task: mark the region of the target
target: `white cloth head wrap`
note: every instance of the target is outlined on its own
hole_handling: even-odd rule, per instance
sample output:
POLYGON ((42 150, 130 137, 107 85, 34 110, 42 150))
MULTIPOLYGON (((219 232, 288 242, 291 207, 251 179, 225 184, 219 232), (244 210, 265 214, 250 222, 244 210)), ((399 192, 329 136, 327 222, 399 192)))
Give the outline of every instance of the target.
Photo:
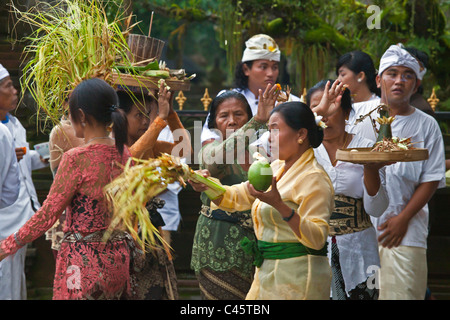
POLYGON ((0 81, 9 76, 10 75, 6 69, 7 68, 4 68, 0 63, 0 81))
POLYGON ((280 61, 280 57, 281 53, 277 44, 271 37, 264 34, 259 34, 252 37, 245 42, 246 48, 243 53, 242 62, 265 59, 264 60, 280 61))
POLYGON ((413 70, 420 81, 427 71, 420 61, 403 48, 403 44, 398 44, 396 45, 391 45, 387 51, 383 55, 380 61, 380 65, 378 74, 382 74, 387 68, 394 66, 402 66, 407 67, 413 70))

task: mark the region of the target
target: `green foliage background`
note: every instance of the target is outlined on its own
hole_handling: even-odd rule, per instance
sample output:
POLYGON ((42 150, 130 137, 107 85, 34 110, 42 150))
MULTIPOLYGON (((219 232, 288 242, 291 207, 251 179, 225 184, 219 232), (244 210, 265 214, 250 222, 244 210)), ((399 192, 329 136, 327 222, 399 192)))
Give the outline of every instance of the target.
POLYGON ((430 59, 430 66, 423 82, 425 96, 429 96, 434 87, 441 102, 439 106, 440 110, 450 110, 450 27, 448 21, 450 9, 450 0, 378 0, 374 1, 330 0, 295 1, 291 0, 220 0, 216 1, 198 0, 173 1, 167 0, 133 0, 132 6, 136 19, 142 21, 139 25, 142 33, 147 34, 151 11, 155 13, 152 26, 152 36, 167 39, 167 55, 178 64, 170 67, 183 67, 183 56, 190 56, 205 70, 198 79, 202 85, 211 87, 213 92, 227 86, 232 86, 232 72, 236 63, 241 57, 245 40, 254 34, 265 33, 275 38, 283 53, 283 62, 285 66, 280 77, 280 83, 291 85, 294 94, 301 95, 303 88, 308 88, 324 77, 335 77, 334 68, 337 58, 345 52, 359 49, 371 54, 377 68, 382 53, 392 44, 401 42, 406 46, 413 46, 427 53, 430 59), (369 5, 376 5, 380 10, 380 27, 372 29, 368 28, 367 22, 374 12, 368 10, 369 5))

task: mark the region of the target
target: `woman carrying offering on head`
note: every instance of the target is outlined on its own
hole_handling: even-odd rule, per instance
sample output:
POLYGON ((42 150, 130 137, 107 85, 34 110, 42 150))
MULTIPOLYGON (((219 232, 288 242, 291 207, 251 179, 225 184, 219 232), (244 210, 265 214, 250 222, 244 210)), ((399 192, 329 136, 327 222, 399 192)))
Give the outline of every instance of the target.
MULTIPOLYGON (((122 90, 118 92, 121 109, 125 112, 128 122, 128 136, 126 145, 129 146, 131 154, 137 158, 146 159, 158 157, 163 153, 172 154, 175 148, 180 147, 180 153, 174 156, 189 156, 191 148, 189 137, 172 105, 172 93, 168 89, 164 82, 160 82, 159 91, 143 95, 141 91, 137 93, 133 93, 122 90), (168 130, 179 139, 175 142, 163 141, 159 139, 162 130, 168 130)), ((138 284, 134 291, 133 299, 144 300, 178 300, 177 280, 173 262, 165 250, 161 247, 154 247, 145 257, 145 266, 134 275, 138 284)), ((164 240, 167 241, 162 229, 167 224, 159 211, 168 204, 173 206, 174 202, 178 208, 178 195, 170 190, 166 191, 150 200, 147 207, 152 223, 163 236, 164 240)))

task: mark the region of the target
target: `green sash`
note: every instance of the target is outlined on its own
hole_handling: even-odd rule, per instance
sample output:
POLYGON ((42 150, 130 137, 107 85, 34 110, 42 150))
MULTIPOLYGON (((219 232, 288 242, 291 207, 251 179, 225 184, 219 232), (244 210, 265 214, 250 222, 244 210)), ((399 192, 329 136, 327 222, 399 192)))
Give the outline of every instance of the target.
POLYGON ((258 267, 261 266, 264 259, 284 259, 303 256, 306 255, 314 255, 327 256, 327 244, 325 244, 323 248, 319 250, 312 249, 305 246, 299 242, 285 242, 277 243, 269 242, 258 240, 257 242, 249 240, 246 236, 241 242, 241 246, 246 253, 254 256, 254 260, 253 264, 258 267))

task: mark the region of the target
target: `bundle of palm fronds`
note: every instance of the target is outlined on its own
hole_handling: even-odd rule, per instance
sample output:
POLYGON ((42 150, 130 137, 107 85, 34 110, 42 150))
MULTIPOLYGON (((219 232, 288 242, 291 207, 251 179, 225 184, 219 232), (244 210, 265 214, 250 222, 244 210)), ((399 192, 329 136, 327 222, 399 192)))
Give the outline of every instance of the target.
POLYGON ((103 1, 95 0, 59 0, 53 5, 47 2, 37 2, 36 6, 25 12, 20 11, 12 4, 12 8, 19 21, 28 24, 33 30, 31 35, 23 39, 28 44, 24 51, 26 62, 21 79, 22 93, 29 91, 37 104, 37 113, 45 120, 44 125, 50 119, 52 124, 59 123, 59 119, 66 114, 64 103, 70 93, 82 80, 94 77, 104 78, 107 82, 111 75, 112 69, 118 60, 129 62, 127 54, 129 48, 127 44, 126 37, 132 27, 130 25, 131 17, 121 17, 118 12, 110 23, 104 8, 103 1))
POLYGON ((225 192, 223 187, 193 171, 189 166, 181 162, 179 158, 164 154, 157 158, 145 160, 132 158, 127 163, 122 173, 108 185, 104 189, 107 198, 112 210, 113 214, 111 222, 105 236, 106 241, 114 229, 121 228, 130 233, 136 241, 143 249, 158 245, 158 241, 164 245, 165 243, 158 231, 153 225, 150 219, 146 206, 148 202, 166 189, 168 185, 178 180, 182 186, 186 185, 185 181, 192 180, 206 184, 209 188, 207 194, 212 198, 217 198, 225 192))

